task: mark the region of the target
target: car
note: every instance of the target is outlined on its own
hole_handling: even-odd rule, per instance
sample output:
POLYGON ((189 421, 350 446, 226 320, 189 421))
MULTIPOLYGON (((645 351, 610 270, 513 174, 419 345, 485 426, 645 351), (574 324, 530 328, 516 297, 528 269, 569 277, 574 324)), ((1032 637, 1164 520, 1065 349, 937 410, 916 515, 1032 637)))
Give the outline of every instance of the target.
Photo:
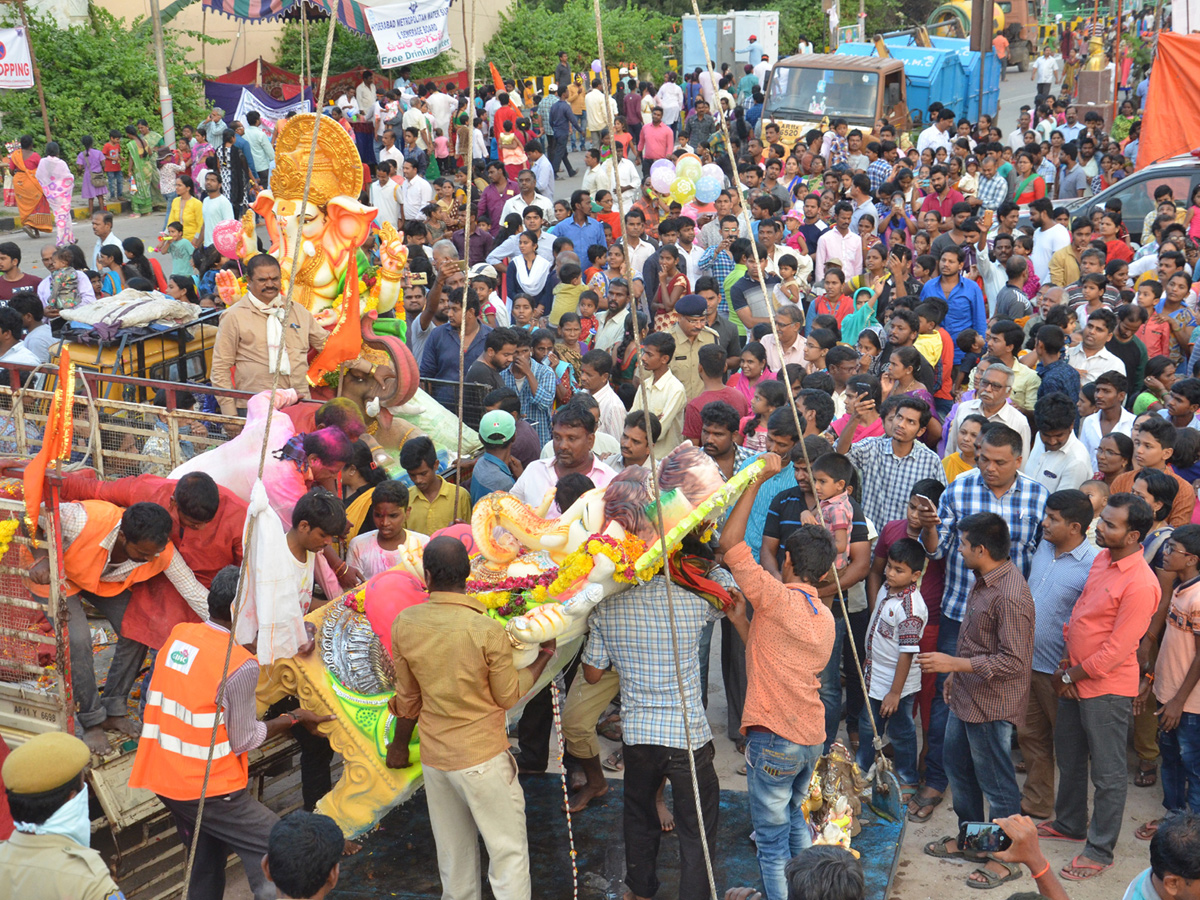
POLYGON ((1143 240, 1142 229, 1146 215, 1155 210, 1154 191, 1163 184, 1170 187, 1177 204, 1187 205, 1195 188, 1200 182, 1200 160, 1190 154, 1185 154, 1154 163, 1127 176, 1096 195, 1062 203, 1071 213, 1073 219, 1078 215, 1090 216, 1094 209, 1103 208, 1110 199, 1121 200, 1123 223, 1129 231, 1131 241, 1143 244, 1150 240, 1149 235, 1143 240))

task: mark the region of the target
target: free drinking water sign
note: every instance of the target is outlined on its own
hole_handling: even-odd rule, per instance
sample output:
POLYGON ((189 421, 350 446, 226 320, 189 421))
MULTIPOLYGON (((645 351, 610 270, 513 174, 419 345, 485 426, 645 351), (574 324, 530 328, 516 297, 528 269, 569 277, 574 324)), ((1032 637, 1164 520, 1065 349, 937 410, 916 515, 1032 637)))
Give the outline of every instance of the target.
POLYGON ((393 68, 434 57, 450 49, 451 42, 446 28, 450 4, 449 0, 411 0, 396 5, 365 7, 382 68, 393 68))
POLYGON ((25 30, 21 28, 0 28, 0 89, 22 89, 34 86, 33 70, 25 30))

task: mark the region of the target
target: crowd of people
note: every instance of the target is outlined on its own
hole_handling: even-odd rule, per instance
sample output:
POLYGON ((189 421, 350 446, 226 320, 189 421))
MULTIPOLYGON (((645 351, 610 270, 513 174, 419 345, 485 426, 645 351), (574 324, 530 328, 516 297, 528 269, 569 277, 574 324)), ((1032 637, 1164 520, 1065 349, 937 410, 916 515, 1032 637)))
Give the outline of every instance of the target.
MULTIPOLYGON (((325 403, 278 458, 277 510, 295 566, 278 583, 301 594, 305 611, 393 565, 400 550, 422 550, 430 601, 403 611, 392 628, 397 728, 386 762, 403 769, 416 727, 445 896, 474 896, 480 877, 475 831, 484 836, 496 896, 529 897, 529 852, 518 772, 547 770, 551 720, 548 688, 526 703, 512 756, 503 720, 556 654, 550 641, 529 668, 516 671, 503 629, 466 590, 471 565, 462 541, 444 534, 495 490, 536 506, 554 488, 553 517, 630 467, 650 466, 688 439, 728 478, 758 459, 765 465, 708 545, 690 544, 669 620, 665 574, 608 599, 592 613, 586 647, 565 665, 563 735, 575 814, 608 792, 605 770, 623 770, 627 897, 654 897, 662 833, 679 836, 681 898, 708 896, 701 840, 715 850, 720 786, 706 707, 713 633, 718 626, 729 739, 741 754, 766 898, 861 897, 862 873, 842 851, 814 848, 800 805, 819 757, 844 740, 865 773, 878 766, 875 729, 883 736, 911 821, 926 822, 949 790, 959 823, 1000 820, 1012 849, 976 857, 951 835, 922 847, 931 857, 977 861, 968 886, 990 890, 1031 872, 1043 896, 1067 896, 1037 846, 1040 838, 1079 845, 1061 878, 1086 881, 1112 868, 1126 813, 1128 733, 1138 756, 1135 787, 1162 786, 1163 817, 1138 824, 1152 863, 1125 895, 1136 900, 1175 897, 1196 878, 1200 769, 1189 738, 1200 718, 1200 616, 1191 609, 1200 575, 1200 341, 1194 341, 1200 200, 1157 187, 1153 214, 1127 224, 1115 202, 1077 218, 1062 204, 1108 188, 1137 161, 1141 86, 1108 130, 1094 112, 1080 118, 1048 46, 1035 105, 1018 111, 1007 134, 993 115, 972 122, 935 102, 915 135, 880 122, 867 137, 838 118, 787 147, 761 107, 770 62, 760 48, 741 71, 622 84, 615 98, 563 56, 544 97, 527 84, 481 90, 475 110, 437 85, 364 80, 324 112, 341 123, 374 120, 379 144, 367 198, 410 245, 403 301, 407 340, 432 399, 463 414, 483 445, 464 484, 452 483, 443 447, 417 436, 399 448, 399 479, 381 471, 363 417, 347 400, 325 403), (726 173, 713 203, 679 202, 652 184, 654 163, 694 156, 726 173), (581 146, 582 188, 559 192, 555 182, 581 146), (676 679, 670 630, 677 634, 683 684, 676 679), (621 741, 603 760, 597 733, 621 741)), ((111 483, 70 475, 61 512, 65 573, 121 635, 101 697, 84 628, 72 628, 72 680, 87 748, 106 754, 110 730, 141 737, 131 783, 154 790, 189 834, 203 773, 166 709, 215 714, 220 666, 181 666, 173 651, 157 655, 141 729, 125 707, 147 652, 186 644, 207 660, 226 647, 246 503, 205 473, 202 453, 181 478, 144 475, 111 483)), ((259 663, 238 647, 224 707, 228 754, 204 812, 204 852, 269 860, 246 868, 255 896, 270 897, 274 829, 322 827, 311 819, 277 820, 245 792, 244 753, 285 729, 302 741, 305 806, 329 790, 329 750, 314 715, 290 702, 256 722, 252 704, 259 663)), ((223 317, 213 371, 236 371, 241 390, 303 385, 307 357, 325 338, 305 309, 280 329, 280 264, 264 254, 245 261, 248 298, 223 317)), ((175 176, 167 239, 209 247, 211 199, 239 212, 270 170, 217 111, 190 136, 215 148, 200 212, 186 173, 175 176)), ((59 296, 102 296, 133 286, 146 248, 114 238, 112 214, 97 212, 93 274, 74 243, 51 249, 52 275, 24 285, 17 245, 0 243, 0 292, 33 288, 48 311, 59 296)), ((0 341, 36 354, 42 307, 13 297, 0 313, 0 341)), ((68 763, 61 780, 34 778, 27 794, 58 788, 64 805, 78 796, 78 770, 68 763)), ((193 873, 193 896, 220 897, 225 882, 214 865, 193 873)), ((3 771, 16 814, 21 808, 20 767, 15 753, 3 771)))

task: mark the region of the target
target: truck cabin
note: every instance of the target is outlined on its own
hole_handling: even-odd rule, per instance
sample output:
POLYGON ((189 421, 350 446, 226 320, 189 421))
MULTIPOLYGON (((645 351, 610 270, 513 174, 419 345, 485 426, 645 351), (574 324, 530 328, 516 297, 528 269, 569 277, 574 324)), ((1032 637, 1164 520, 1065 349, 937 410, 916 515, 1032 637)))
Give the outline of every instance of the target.
POLYGON ((829 54, 811 54, 788 57, 774 66, 768 79, 762 122, 779 121, 786 140, 793 131, 797 137, 809 128, 819 126, 824 119, 844 118, 852 129, 858 128, 866 135, 872 133, 881 117, 899 128, 907 126, 907 109, 905 99, 903 64, 897 60, 829 54))

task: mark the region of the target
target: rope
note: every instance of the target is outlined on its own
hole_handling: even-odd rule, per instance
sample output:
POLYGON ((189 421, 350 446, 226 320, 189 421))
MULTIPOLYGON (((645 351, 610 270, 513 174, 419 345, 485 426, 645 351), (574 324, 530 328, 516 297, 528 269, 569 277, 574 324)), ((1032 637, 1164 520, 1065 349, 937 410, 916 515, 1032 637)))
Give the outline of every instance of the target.
POLYGON ((552 707, 558 746, 558 759, 561 772, 561 781, 564 798, 564 807, 566 811, 569 851, 572 869, 573 893, 573 900, 578 900, 579 892, 577 854, 573 833, 572 815, 570 809, 570 801, 567 772, 565 764, 565 746, 562 730, 562 724, 560 704, 560 692, 556 676, 550 683, 552 707))
MULTIPOLYGON (((756 241, 753 237, 749 212, 745 203, 741 203, 741 211, 751 238, 751 249, 755 260, 758 280, 762 291, 772 334, 781 353, 782 365, 782 348, 774 306, 766 285, 756 241)), ((800 447, 806 466, 811 469, 811 461, 803 440, 804 428, 800 420, 792 385, 784 365, 782 379, 793 415, 800 447)), ((846 602, 842 600, 841 607, 846 627, 846 637, 851 649, 857 674, 866 697, 868 693, 865 676, 854 640, 846 602)), ((718 118, 724 138, 727 154, 729 159, 734 190, 741 192, 728 122, 723 114, 718 118)), ((887 758, 882 755, 882 738, 869 702, 864 705, 873 733, 873 745, 876 751, 877 762, 887 758)), ((704 30, 700 28, 699 34, 704 50, 708 73, 715 94, 718 84, 712 57, 704 30)), ((832 568, 837 595, 845 597, 836 566, 832 568)), ((827 527, 819 501, 816 510, 818 520, 822 527, 827 527)), ((691 0, 693 11, 699 22, 700 12, 697 0, 691 0)), ((877 765, 877 772, 888 764, 882 763, 877 765)), ((810 248, 810 253, 815 252, 815 248, 810 248)))
MULTIPOLYGON (((463 260, 469 263, 469 254, 471 235, 470 221, 471 199, 474 188, 473 179, 475 91, 474 79, 475 57, 476 15, 472 14, 470 18, 470 33, 467 57, 468 89, 468 126, 470 138, 467 156, 467 198, 463 240, 463 260)), ((458 373, 458 423, 455 467, 456 491, 462 488, 462 456, 464 425, 465 361, 465 328, 467 299, 470 288, 469 282, 464 288, 459 334, 460 341, 458 373)), ((463 7, 463 18, 467 17, 465 1, 463 7)), ((457 492, 455 507, 457 511, 457 492)), ((441 273, 434 273, 439 278, 441 273)))
MULTIPOLYGON (((332 47, 336 26, 335 17, 330 16, 327 40, 303 195, 297 217, 297 231, 285 308, 290 308, 298 270, 303 225, 309 196, 318 135, 320 129, 332 47)), ((217 715, 210 733, 208 753, 192 836, 185 867, 182 900, 188 900, 191 874, 201 828, 217 733, 224 716, 217 715)), ((222 709, 236 631, 237 610, 244 596, 248 557, 244 554, 239 574, 238 593, 232 608, 233 617, 216 702, 217 710, 222 709)), ((285 351, 285 344, 281 340, 276 362, 276 368, 268 401, 267 422, 271 420, 275 407, 275 394, 280 378, 279 365, 285 351)), ((257 480, 261 481, 267 456, 270 430, 268 426, 264 432, 259 458, 257 480)), ((250 518, 243 544, 248 547, 252 542, 256 519, 250 518)), ((306 4, 301 2, 302 29, 306 27, 306 4)))

